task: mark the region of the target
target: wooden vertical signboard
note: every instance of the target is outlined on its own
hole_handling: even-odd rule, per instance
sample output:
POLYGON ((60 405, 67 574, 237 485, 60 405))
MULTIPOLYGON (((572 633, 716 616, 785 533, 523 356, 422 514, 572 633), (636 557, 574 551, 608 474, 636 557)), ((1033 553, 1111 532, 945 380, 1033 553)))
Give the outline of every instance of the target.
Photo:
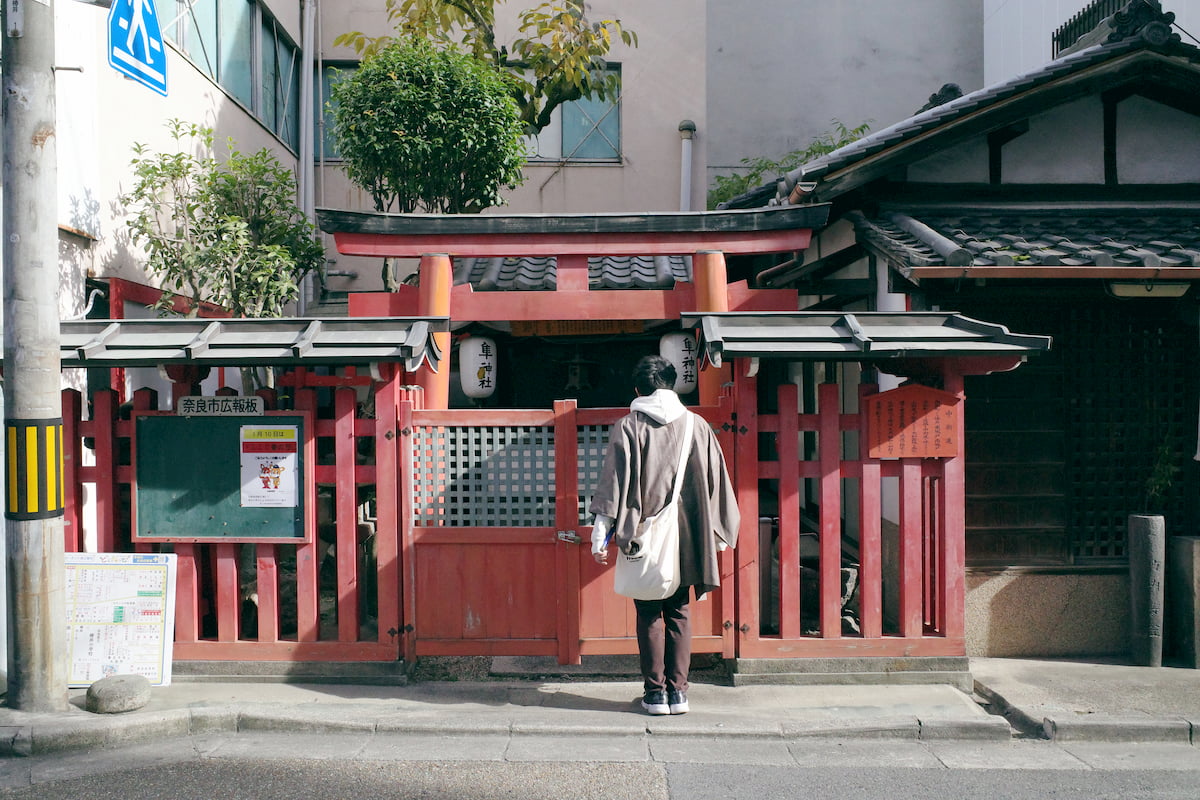
POLYGON ((958 416, 961 412, 959 400, 954 394, 918 384, 911 384, 866 398, 868 454, 870 458, 951 458, 960 455, 958 416))

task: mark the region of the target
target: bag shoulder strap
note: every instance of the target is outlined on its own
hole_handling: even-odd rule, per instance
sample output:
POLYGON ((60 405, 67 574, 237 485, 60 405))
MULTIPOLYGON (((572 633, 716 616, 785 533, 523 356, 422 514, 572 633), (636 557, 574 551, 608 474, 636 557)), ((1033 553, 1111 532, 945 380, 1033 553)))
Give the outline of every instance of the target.
POLYGON ((681 491, 684 471, 686 466, 687 457, 692 448, 693 428, 695 415, 689 411, 684 411, 687 416, 685 423, 685 429, 676 471, 672 495, 672 502, 678 501, 681 491))

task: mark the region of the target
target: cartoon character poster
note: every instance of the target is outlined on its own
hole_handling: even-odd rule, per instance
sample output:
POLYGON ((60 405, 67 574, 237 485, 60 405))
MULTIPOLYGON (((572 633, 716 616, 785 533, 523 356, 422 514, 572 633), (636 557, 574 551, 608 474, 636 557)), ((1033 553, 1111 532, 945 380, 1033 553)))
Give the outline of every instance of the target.
POLYGON ((241 486, 241 507, 297 507, 297 483, 299 439, 298 426, 242 426, 240 430, 241 486))

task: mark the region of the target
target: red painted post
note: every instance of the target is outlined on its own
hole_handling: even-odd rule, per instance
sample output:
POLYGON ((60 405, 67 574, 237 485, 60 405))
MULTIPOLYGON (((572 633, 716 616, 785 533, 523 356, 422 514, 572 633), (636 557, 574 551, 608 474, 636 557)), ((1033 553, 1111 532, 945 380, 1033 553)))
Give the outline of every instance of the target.
POLYGON ((879 460, 868 457, 867 429, 870 423, 867 417, 865 398, 878 392, 878 386, 873 384, 860 385, 859 458, 861 465, 860 496, 860 533, 859 550, 860 572, 859 578, 860 630, 863 638, 872 639, 882 637, 882 549, 881 466, 879 460))
POLYGON ((93 437, 96 463, 96 544, 98 552, 113 552, 119 515, 118 504, 119 494, 118 490, 119 454, 117 446, 117 393, 112 390, 100 390, 93 393, 92 404, 93 437))
MULTIPOLYGON (((722 656, 726 659, 735 658, 737 642, 736 630, 732 623, 737 613, 736 570, 736 557, 737 547, 718 553, 718 564, 720 572, 721 584, 718 592, 720 607, 714 610, 714 620, 721 623, 722 639, 722 656)), ((717 419, 723 423, 716 433, 733 485, 737 487, 736 468, 737 470, 735 437, 732 426, 734 403, 730 388, 723 391, 719 404, 717 419)))
POLYGON ((215 599, 217 622, 217 640, 221 642, 236 642, 240 635, 241 592, 238 571, 239 545, 230 543, 219 543, 213 547, 213 558, 215 562, 215 599))
MULTIPOLYGON (((727 268, 724 253, 718 250, 704 250, 693 254, 693 282, 695 286, 696 311, 708 312, 727 312, 729 307, 727 268)), ((719 368, 708 365, 699 373, 699 398, 701 405, 714 405, 718 402, 723 386, 731 380, 731 365, 727 364, 719 368)))
POLYGON ((278 574, 278 546, 274 544, 257 544, 256 549, 257 636, 258 642, 271 643, 279 640, 280 627, 278 574))
POLYGON ((904 457, 901 461, 900 494, 900 528, 899 561, 900 575, 899 610, 900 634, 906 638, 919 638, 922 634, 922 589, 923 581, 922 568, 923 508, 921 459, 904 457))
POLYGON ((960 454, 945 461, 940 489, 939 505, 941 509, 941 542, 939 568, 943 618, 939 627, 945 636, 952 639, 959 639, 965 636, 965 458, 962 450, 965 440, 965 416, 961 411, 965 403, 963 374, 954 361, 947 359, 943 374, 943 388, 959 397, 960 413, 956 415, 957 423, 957 440, 960 444, 960 454))
MULTIPOLYGON (((423 316, 450 316, 453 276, 451 258, 445 254, 430 253, 421 256, 419 268, 419 313, 423 316)), ((445 409, 449 407, 449 387, 450 371, 448 365, 451 348, 450 332, 445 331, 432 334, 435 346, 444 354, 447 363, 436 372, 426 363, 416 373, 417 382, 424 390, 424 408, 445 409)))
POLYGON ((737 410, 733 423, 736 433, 734 456, 735 460, 735 490, 741 517, 735 559, 737 567, 737 617, 730 621, 738 627, 739 656, 743 644, 750 645, 758 642, 760 633, 759 592, 759 559, 763 557, 758 548, 758 520, 759 498, 758 482, 759 466, 757 396, 757 379, 744 374, 744 363, 735 376, 737 410))
MULTIPOLYGON (((319 569, 321 546, 319 538, 314 529, 311 542, 296 545, 297 619, 297 641, 302 642, 312 642, 320 639, 319 602, 319 569)), ((312 411, 315 417, 317 405, 315 389, 307 388, 295 390, 294 408, 298 411, 312 411)), ((315 508, 309 514, 315 516, 315 508)), ((305 478, 311 482, 315 478, 305 478)), ((316 435, 314 430, 310 435, 316 435)))
POLYGON ((357 399, 355 389, 343 387, 335 391, 335 458, 336 470, 335 499, 336 531, 336 591, 339 641, 357 641, 359 634, 359 608, 357 562, 358 549, 357 488, 356 484, 357 454, 355 430, 357 399))
POLYGON ((820 500, 819 515, 820 631, 823 638, 841 638, 841 468, 840 387, 834 383, 823 383, 818 387, 819 439, 818 443, 820 467, 819 494, 820 500))
POLYGON ((395 644, 402 624, 400 613, 400 550, 399 546, 401 481, 408 476, 399 470, 399 399, 402 371, 397 364, 380 365, 387 378, 375 390, 376 532, 377 612, 379 644, 395 644))
MULTIPOLYGON (((779 591, 774 611, 778 615, 780 636, 784 639, 796 639, 802 635, 801 620, 800 521, 801 485, 798 447, 799 439, 798 420, 799 408, 798 385, 784 382, 778 389, 778 432, 776 436, 779 465, 778 491, 779 513, 779 557, 776 569, 779 591)), ((770 550, 758 555, 769 566, 772 561, 770 550)), ((770 573, 769 568, 762 573, 770 573)))
POLYGON ((61 477, 64 496, 64 552, 79 552, 82 548, 82 521, 83 491, 81 473, 83 445, 80 431, 82 423, 82 397, 79 391, 65 388, 61 394, 63 425, 63 472, 61 477))
POLYGON ((416 461, 414 457, 414 441, 416 433, 413 418, 413 408, 421 402, 420 392, 402 391, 399 407, 399 418, 400 436, 398 440, 400 473, 400 564, 402 581, 403 657, 406 662, 414 664, 416 657, 416 613, 417 609, 416 582, 414 483, 418 478, 416 461))
MULTIPOLYGON (((554 401, 556 507, 555 511, 556 529, 564 533, 578 535, 579 520, 578 437, 576 418, 576 400, 570 399, 554 401)), ((581 664, 580 610, 581 574, 581 550, 586 544, 571 544, 560 540, 555 543, 555 562, 561 593, 557 621, 558 657, 559 664, 581 664)))

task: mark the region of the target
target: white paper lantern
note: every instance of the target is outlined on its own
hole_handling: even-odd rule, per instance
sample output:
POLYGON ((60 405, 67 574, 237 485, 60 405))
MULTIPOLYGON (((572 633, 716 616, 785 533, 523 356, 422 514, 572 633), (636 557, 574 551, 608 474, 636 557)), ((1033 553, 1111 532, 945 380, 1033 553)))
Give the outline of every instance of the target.
POLYGON ((496 374, 496 344, 491 338, 476 336, 470 336, 461 341, 459 347, 459 366, 461 387, 466 396, 472 398, 488 398, 494 393, 496 374))
POLYGON ((684 394, 696 391, 699 365, 697 345, 693 335, 683 332, 664 334, 660 339, 660 356, 671 362, 676 368, 677 376, 674 389, 677 393, 684 394))

